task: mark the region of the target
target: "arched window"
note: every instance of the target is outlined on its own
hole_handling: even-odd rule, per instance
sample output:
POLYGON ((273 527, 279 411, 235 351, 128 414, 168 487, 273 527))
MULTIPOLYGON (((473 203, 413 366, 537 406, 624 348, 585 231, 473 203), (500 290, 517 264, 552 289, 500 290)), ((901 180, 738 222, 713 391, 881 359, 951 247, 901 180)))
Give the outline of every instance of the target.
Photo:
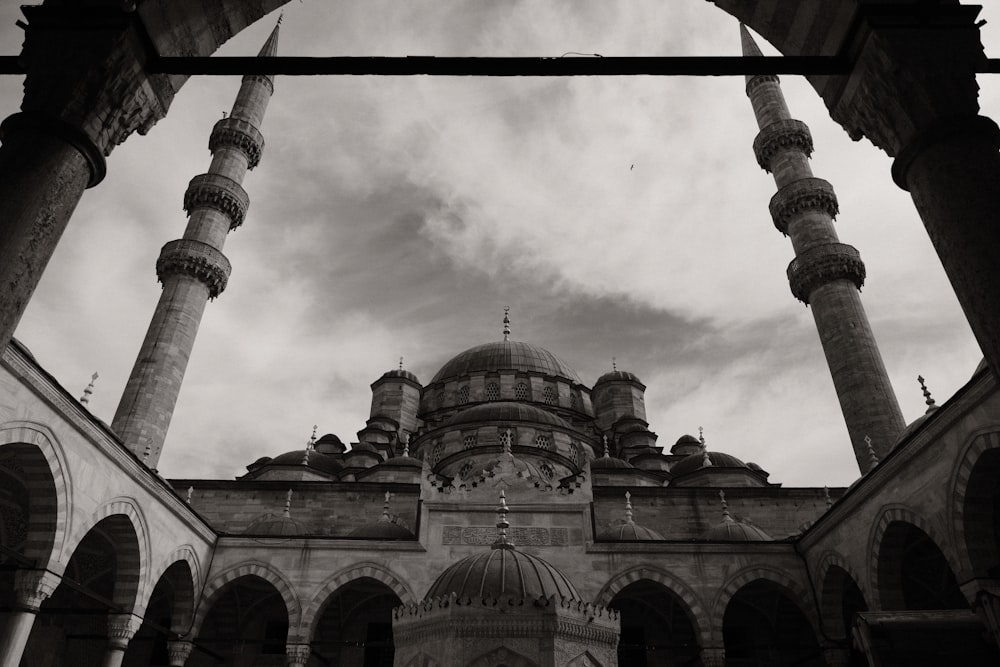
POLYGON ((458 396, 458 401, 461 405, 461 403, 467 403, 469 400, 469 385, 464 385, 459 389, 458 396))
POLYGON ((500 399, 500 386, 496 383, 489 383, 486 387, 486 399, 489 401, 496 401, 500 399))
POLYGON ((433 447, 431 452, 430 461, 431 465, 436 465, 440 460, 442 456, 444 449, 443 443, 437 442, 433 447))
POLYGON ((554 388, 550 386, 546 386, 543 391, 543 399, 545 403, 551 405, 556 403, 557 396, 556 392, 554 388))
POLYGON ((528 386, 524 383, 518 383, 515 387, 515 398, 518 400, 528 400, 528 386))
POLYGON ((512 435, 513 436, 512 431, 508 428, 504 428, 500 433, 499 438, 499 442, 501 446, 505 449, 512 447, 513 443, 512 435))
POLYGON ((475 447, 477 443, 477 438, 476 434, 465 435, 463 441, 463 449, 470 449, 475 447))
POLYGON ((549 449, 550 445, 550 440, 548 435, 540 434, 535 437, 535 444, 538 448, 543 449, 549 449))

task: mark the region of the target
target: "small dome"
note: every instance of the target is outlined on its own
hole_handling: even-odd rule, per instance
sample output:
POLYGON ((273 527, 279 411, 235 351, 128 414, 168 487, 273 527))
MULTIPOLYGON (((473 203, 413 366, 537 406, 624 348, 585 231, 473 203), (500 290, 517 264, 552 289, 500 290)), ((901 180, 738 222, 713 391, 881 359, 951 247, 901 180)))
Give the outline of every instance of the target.
POLYGON ((393 369, 383 374, 380 379, 387 379, 402 378, 413 382, 419 385, 419 381, 416 375, 407 370, 401 369, 393 369))
POLYGON ((329 433, 324 435, 316 441, 315 446, 316 450, 322 453, 343 453, 346 449, 346 447, 339 437, 333 433, 329 433))
POLYGON ((754 541, 772 541, 771 537, 763 530, 755 526, 734 519, 726 513, 723 520, 706 531, 705 538, 714 541, 737 541, 741 542, 754 541))
POLYGON ((633 521, 626 521, 620 524, 604 530, 601 534, 600 539, 604 540, 625 541, 651 541, 664 539, 659 533, 638 524, 633 521))
POLYGON ((414 533, 384 516, 379 521, 361 526, 350 533, 350 537, 356 538, 375 539, 414 539, 414 533))
POLYGON ((590 462, 591 470, 610 470, 635 469, 630 463, 620 458, 605 455, 594 459, 590 462))
POLYGON ((308 464, 303 463, 306 458, 306 450, 294 450, 280 455, 263 464, 260 468, 268 467, 278 465, 293 466, 291 465, 305 465, 309 468, 315 469, 328 474, 336 474, 344 468, 341 463, 331 456, 313 450, 308 453, 308 464))
POLYGON ((509 370, 540 373, 545 375, 561 377, 579 385, 580 379, 574 370, 550 352, 540 347, 526 343, 507 340, 484 344, 466 350, 448 361, 431 380, 432 384, 454 377, 477 373, 509 370))
POLYGON ((680 437, 671 448, 671 454, 677 455, 686 456, 700 452, 702 447, 701 441, 692 435, 687 434, 680 437))
POLYGON ((449 596, 453 593, 459 596, 477 599, 489 596, 496 598, 508 596, 520 599, 533 599, 555 596, 575 600, 582 599, 571 582, 556 568, 540 558, 516 550, 510 545, 495 545, 489 551, 475 554, 467 557, 447 568, 434 582, 427 594, 427 599, 449 596))
POLYGON ((598 378, 594 385, 595 389, 599 385, 612 382, 627 382, 636 383, 645 386, 637 376, 631 372, 619 370, 618 369, 606 373, 598 378))
POLYGON ((496 401, 476 405, 460 412, 442 424, 442 428, 469 423, 494 421, 513 422, 531 422, 548 425, 571 430, 570 424, 552 412, 538 407, 522 403, 503 401, 496 401))
MULTIPOLYGON (((672 467, 670 471, 675 477, 681 475, 693 472, 704 467, 704 462, 705 452, 700 452, 689 455, 678 462, 672 467)), ((709 459, 713 467, 730 468, 749 468, 746 464, 734 456, 721 452, 708 452, 709 459)))
POLYGON ((282 536, 292 536, 305 534, 307 532, 302 523, 286 515, 269 515, 260 518, 251 523, 244 532, 244 534, 255 535, 282 536))
POLYGON ((409 467, 419 469, 423 467, 422 461, 416 458, 406 455, 401 455, 392 457, 381 463, 379 467, 391 466, 402 467, 409 467))

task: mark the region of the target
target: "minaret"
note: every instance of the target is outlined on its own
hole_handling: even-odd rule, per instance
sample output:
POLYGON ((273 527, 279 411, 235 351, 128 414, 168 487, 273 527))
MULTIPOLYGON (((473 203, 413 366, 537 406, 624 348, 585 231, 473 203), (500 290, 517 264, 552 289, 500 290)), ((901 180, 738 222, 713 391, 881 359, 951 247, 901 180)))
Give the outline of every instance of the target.
MULTIPOLYGON (((111 426, 128 448, 154 469, 158 461, 206 302, 218 296, 225 289, 231 269, 229 261, 221 252, 228 232, 240 226, 244 220, 250 200, 241 183, 247 171, 259 163, 264 143, 259 129, 273 89, 273 76, 245 75, 231 113, 215 124, 208 144, 213 157, 208 172, 194 177, 185 192, 183 206, 189 217, 183 237, 164 246, 156 263, 157 278, 164 288, 111 426)), ((259 58, 276 56, 280 19, 260 51, 259 58)))
MULTIPOLYGON (((796 298, 811 307, 859 467, 864 474, 872 467, 865 437, 870 437, 875 452, 881 459, 891 450, 904 426, 900 410, 858 293, 865 279, 865 267, 857 250, 852 246, 840 243, 833 226, 833 220, 838 212, 837 198, 829 182, 813 177, 808 161, 813 145, 808 126, 790 117, 777 77, 772 75, 747 76, 746 92, 751 101, 760 130, 754 141, 754 150, 759 166, 773 174, 778 190, 769 205, 774 224, 781 233, 790 237, 796 255, 787 270, 791 291, 796 298)), ((762 56, 761 52, 745 27, 740 24, 743 56, 762 56)))

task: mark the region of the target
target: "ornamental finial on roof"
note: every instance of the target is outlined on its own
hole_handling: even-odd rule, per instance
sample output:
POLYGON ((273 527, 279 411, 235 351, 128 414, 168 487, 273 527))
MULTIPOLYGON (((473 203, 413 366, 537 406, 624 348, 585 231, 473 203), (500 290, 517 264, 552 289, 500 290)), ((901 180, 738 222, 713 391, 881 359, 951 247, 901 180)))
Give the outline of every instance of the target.
POLYGON ((512 548, 513 545, 509 542, 507 535, 507 530, 510 524, 507 519, 509 509, 506 502, 505 491, 501 489, 500 496, 500 505, 497 510, 497 536, 496 541, 492 544, 493 548, 512 548))
POLYGON ((508 341, 511 332, 509 315, 510 307, 505 305, 504 311, 503 326, 503 331, 504 341, 508 341))
POLYGON ((937 409, 936 403, 926 385, 925 380, 922 376, 918 375, 917 379, 921 387, 927 407, 926 414, 937 409))
POLYGON ((318 425, 314 425, 312 428, 312 432, 310 437, 309 442, 310 445, 314 445, 316 441, 318 425))
POLYGON ((613 371, 616 372, 617 372, 616 356, 615 358, 613 355, 612 359, 612 363, 613 371))
POLYGON ((187 492, 185 500, 186 504, 190 505, 192 501, 192 497, 194 492, 194 488, 193 486, 189 486, 187 490, 187 492))
POLYGON ((402 371, 403 369, 403 363, 404 359, 403 356, 400 356, 399 359, 399 370, 402 371))
POLYGON ((631 495, 630 492, 626 491, 625 496, 626 500, 625 511, 625 519, 626 523, 633 523, 633 509, 630 500, 631 495))
POLYGON ((384 495, 384 499, 383 512, 381 518, 378 520, 381 522, 391 522, 389 510, 390 503, 391 493, 387 490, 384 495))
POLYGON ((832 508, 833 503, 828 486, 824 486, 824 499, 828 510, 831 506, 832 508))
POLYGON ((283 514, 285 518, 290 518, 290 509, 293 493, 293 491, 290 487, 287 492, 286 497, 286 501, 283 514))
POLYGON ((410 435, 408 432, 404 432, 402 437, 403 441, 403 448, 402 457, 409 457, 409 447, 410 435))
POLYGON ((878 465, 880 461, 874 450, 872 442, 870 435, 866 435, 864 439, 867 446, 867 452, 869 456, 872 467, 874 467, 878 465))
POLYGON ((727 503, 724 491, 720 489, 719 494, 720 499, 722 508, 723 516, 723 520, 731 522, 734 521, 729 512, 727 503))
POLYGON ((706 446, 706 442, 704 436, 704 430, 702 426, 698 426, 699 437, 699 441, 701 445, 703 448, 706 446))
POLYGON ((79 400, 80 403, 86 405, 89 403, 90 396, 92 395, 95 381, 99 377, 97 372, 94 372, 91 377, 91 381, 84 390, 83 394, 79 400))
POLYGON ((604 451, 602 455, 606 458, 610 458, 609 443, 607 434, 602 435, 604 451))
POLYGON ((277 25, 281 25, 283 20, 284 13, 283 11, 279 13, 279 16, 277 20, 277 25))

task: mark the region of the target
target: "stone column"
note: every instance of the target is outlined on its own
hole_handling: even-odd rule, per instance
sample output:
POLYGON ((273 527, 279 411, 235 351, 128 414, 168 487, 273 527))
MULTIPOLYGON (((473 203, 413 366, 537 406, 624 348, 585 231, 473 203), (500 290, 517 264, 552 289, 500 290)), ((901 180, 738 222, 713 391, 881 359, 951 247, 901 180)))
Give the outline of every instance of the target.
POLYGON ((105 652, 103 667, 120 667, 129 643, 141 625, 141 619, 133 614, 108 614, 108 646, 105 652))
POLYGON ((287 667, 305 667, 310 655, 310 646, 307 644, 289 644, 286 648, 286 663, 287 667))
MULTIPOLYGON (((147 55, 144 32, 137 15, 121 7, 128 4, 77 7, 78 3, 48 3, 21 8, 28 20, 22 57, 27 66, 22 112, 9 117, 0 128, 0 286, 0 349, 6 347, 84 189, 100 183, 105 173, 105 156, 134 131, 143 133, 165 114, 175 91, 166 75, 149 75, 143 71, 147 55)), ((184 79, 175 77, 178 86, 184 79)))
POLYGON ((994 374, 1000 374, 1000 225, 996 224, 1000 210, 1000 156, 1000 132, 991 120, 980 117, 975 69, 986 61, 975 20, 981 7, 952 4, 922 4, 919 21, 885 4, 878 6, 860 5, 858 28, 844 42, 851 45, 847 56, 857 64, 850 76, 830 78, 817 84, 834 119, 843 125, 854 140, 866 137, 895 159, 891 173, 898 186, 909 191, 973 331, 994 374))
POLYGON ((980 618, 995 643, 1000 647, 1000 597, 989 591, 981 590, 976 593, 975 601, 972 606, 974 610, 980 618))
POLYGON ((184 667, 193 649, 193 642, 185 640, 177 640, 167 642, 168 659, 170 667, 184 667))
POLYGON ((725 649, 721 647, 703 647, 701 650, 701 660, 703 667, 725 667, 725 649))
POLYGON ((20 663, 37 614, 42 604, 55 590, 61 580, 59 576, 51 572, 43 570, 20 570, 15 573, 14 586, 17 609, 8 614, 7 624, 0 635, 0 667, 18 667, 20 663))

